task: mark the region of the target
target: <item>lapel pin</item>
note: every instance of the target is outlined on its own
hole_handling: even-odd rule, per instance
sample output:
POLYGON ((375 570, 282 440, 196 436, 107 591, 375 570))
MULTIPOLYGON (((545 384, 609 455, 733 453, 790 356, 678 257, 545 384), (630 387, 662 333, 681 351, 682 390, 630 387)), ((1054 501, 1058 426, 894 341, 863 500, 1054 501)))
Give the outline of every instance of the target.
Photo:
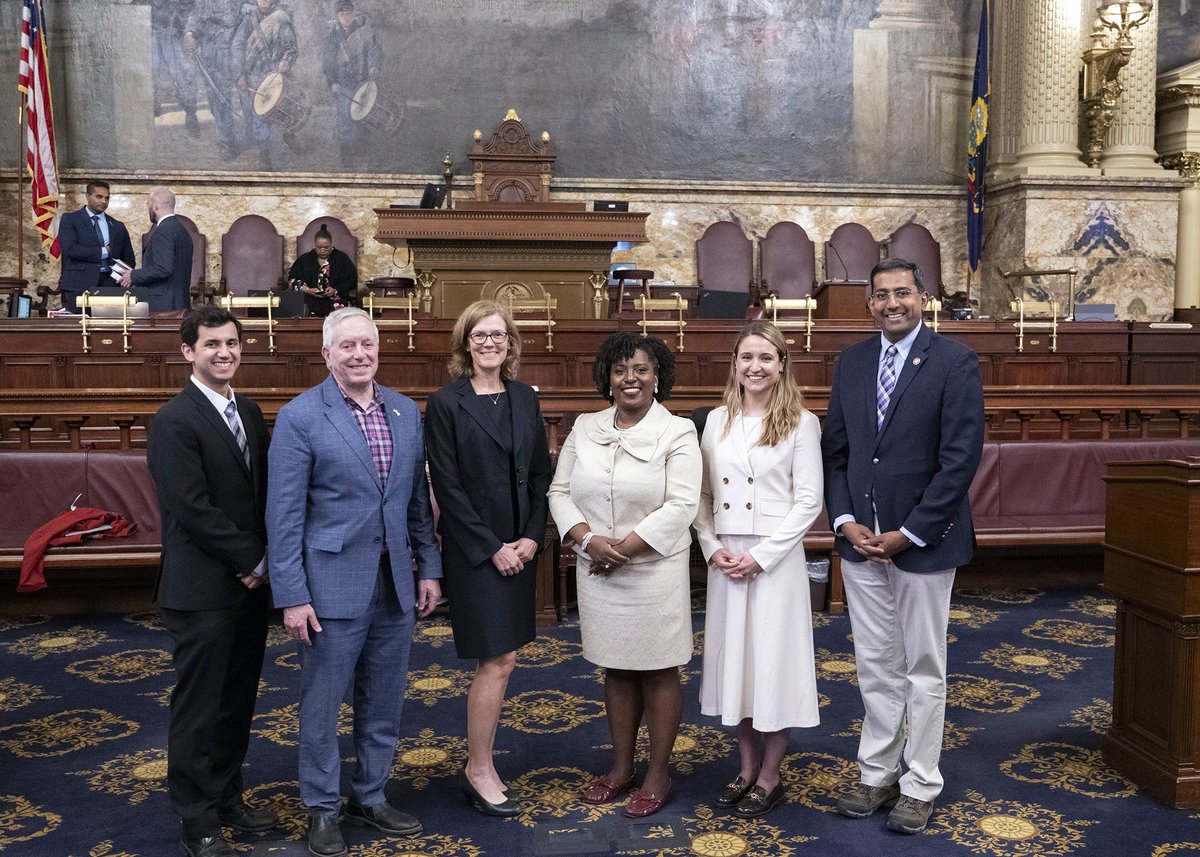
POLYGON ((921 362, 921 358, 917 357, 915 358, 914 358, 912 362, 914 366, 919 365, 921 362))
POLYGON ((398 417, 402 416, 401 415, 400 412, 396 409, 393 409, 393 414, 398 417))

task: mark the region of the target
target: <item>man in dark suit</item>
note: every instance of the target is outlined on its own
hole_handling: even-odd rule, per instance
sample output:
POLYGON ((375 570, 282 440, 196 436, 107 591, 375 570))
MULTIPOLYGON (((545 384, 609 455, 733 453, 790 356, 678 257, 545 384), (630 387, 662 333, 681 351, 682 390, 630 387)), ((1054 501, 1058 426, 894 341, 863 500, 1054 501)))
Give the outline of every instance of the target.
POLYGON ((901 259, 888 259, 871 272, 867 304, 882 334, 845 350, 837 363, 823 435, 827 507, 837 538, 854 639, 860 689, 865 709, 858 754, 861 782, 837 803, 840 814, 857 819, 894 804, 886 826, 897 832, 912 834, 924 830, 943 782, 939 769, 946 693, 946 635, 954 570, 971 558, 975 541, 967 495, 982 453, 983 395, 976 353, 925 328, 920 318, 929 298, 916 265, 901 259))
POLYGON ((148 302, 150 311, 170 311, 187 309, 190 305, 190 294, 193 248, 192 238, 175 216, 175 195, 167 188, 159 187, 151 191, 147 198, 148 216, 154 227, 144 247, 143 267, 125 273, 119 284, 131 290, 138 300, 148 302))
POLYGON ((235 853, 221 835, 221 824, 249 832, 263 832, 276 824, 272 813, 243 803, 242 772, 264 653, 268 619, 265 510, 268 433, 258 404, 233 392, 229 384, 240 363, 241 324, 229 311, 204 305, 187 315, 181 325, 181 351, 194 372, 182 392, 161 407, 153 421, 147 445, 148 463, 155 483, 162 517, 163 562, 155 592, 162 619, 174 641, 173 660, 178 680, 172 694, 168 746, 168 789, 173 806, 182 819, 182 847, 190 857, 230 857, 235 853))
POLYGON ((299 790, 309 813, 308 851, 317 857, 338 857, 349 853, 339 828, 341 759, 337 733, 339 708, 348 687, 353 685, 355 766, 349 779, 350 799, 345 809, 346 820, 397 835, 416 835, 423 827, 417 819, 387 803, 384 794, 397 744, 415 616, 431 613, 440 597, 441 560, 435 536, 426 471, 420 411, 412 400, 374 382, 378 361, 379 331, 362 309, 346 308, 334 312, 324 320, 322 353, 331 374, 323 383, 303 393, 279 411, 272 445, 267 517, 273 597, 291 637, 300 641, 301 670, 299 790))
POLYGON ((132 268, 135 263, 135 256, 128 232, 123 223, 105 213, 110 199, 109 183, 94 178, 86 184, 87 203, 84 208, 63 215, 60 221, 58 236, 62 253, 62 262, 60 286, 63 307, 74 312, 77 308, 77 298, 85 290, 95 295, 102 288, 115 289, 118 283, 110 276, 111 260, 119 260, 132 268))

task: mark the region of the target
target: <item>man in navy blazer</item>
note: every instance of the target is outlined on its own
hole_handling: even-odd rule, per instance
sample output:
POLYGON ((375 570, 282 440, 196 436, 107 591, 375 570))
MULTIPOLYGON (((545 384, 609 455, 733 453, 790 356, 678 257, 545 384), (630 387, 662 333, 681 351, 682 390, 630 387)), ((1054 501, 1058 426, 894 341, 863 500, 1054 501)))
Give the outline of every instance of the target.
POLYGON ((184 310, 191 306, 190 292, 194 241, 175 215, 176 196, 167 188, 159 187, 151 191, 147 198, 147 210, 149 218, 154 227, 144 247, 143 267, 124 274, 120 284, 132 292, 138 300, 148 302, 150 310, 154 312, 184 310))
POLYGON ((428 615, 440 599, 441 560, 434 532, 419 410, 412 400, 375 383, 379 341, 378 328, 364 310, 346 307, 325 318, 322 353, 331 375, 280 409, 271 443, 267 517, 273 597, 291 637, 300 641, 301 676, 299 781, 302 802, 309 810, 309 851, 317 857, 334 857, 348 853, 338 825, 341 768, 337 734, 339 710, 347 689, 353 683, 355 756, 346 819, 400 836, 420 833, 420 822, 385 802, 384 793, 397 743, 415 615, 428 615))
POLYGON ((872 270, 867 304, 882 334, 844 350, 837 363, 822 440, 828 513, 835 529, 853 632, 860 690, 865 710, 858 754, 861 782, 838 802, 839 813, 857 819, 894 804, 886 826, 897 832, 912 834, 924 830, 943 782, 939 769, 946 693, 946 635, 954 570, 971 558, 975 540, 967 494, 982 454, 983 398, 977 354, 923 326, 921 316, 929 298, 916 265, 901 259, 888 259, 872 270))
POLYGON ((135 256, 128 232, 123 223, 106 214, 110 196, 110 186, 105 180, 93 179, 86 184, 87 203, 84 208, 63 215, 60 220, 58 236, 62 255, 60 287, 63 307, 73 312, 77 310, 77 298, 85 290, 95 295, 101 288, 115 289, 118 283, 110 276, 111 260, 119 260, 132 267, 135 263, 135 256))

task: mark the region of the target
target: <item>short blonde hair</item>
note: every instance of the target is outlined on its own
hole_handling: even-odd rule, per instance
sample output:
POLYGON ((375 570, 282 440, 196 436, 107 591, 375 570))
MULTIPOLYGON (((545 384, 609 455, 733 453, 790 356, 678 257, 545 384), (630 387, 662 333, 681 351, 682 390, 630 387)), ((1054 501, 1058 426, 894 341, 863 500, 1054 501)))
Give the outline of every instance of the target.
POLYGON ((452 377, 474 377, 474 368, 469 349, 468 338, 476 325, 485 318, 496 314, 502 318, 507 332, 507 355, 501 368, 501 377, 505 380, 515 380, 520 361, 521 339, 512 315, 503 304, 492 300, 480 300, 469 305, 459 316, 450 335, 450 357, 448 363, 448 371, 452 377))
POLYGON ((775 349, 780 360, 780 377, 774 386, 757 445, 772 447, 777 445, 791 433, 800 423, 803 411, 802 393, 794 378, 788 358, 786 338, 777 326, 767 321, 751 321, 744 326, 739 333, 733 349, 729 373, 723 396, 723 403, 729 412, 724 431, 729 432, 734 418, 742 413, 743 395, 742 386, 737 378, 737 356, 740 345, 747 337, 756 336, 763 338, 775 349))

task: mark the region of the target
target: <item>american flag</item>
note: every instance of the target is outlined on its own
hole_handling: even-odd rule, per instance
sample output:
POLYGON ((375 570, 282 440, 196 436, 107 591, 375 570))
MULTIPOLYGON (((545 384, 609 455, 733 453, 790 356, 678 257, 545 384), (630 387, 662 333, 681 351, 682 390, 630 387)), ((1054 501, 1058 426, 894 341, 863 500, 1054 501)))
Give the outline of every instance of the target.
POLYGON ((61 255, 57 237, 59 192, 51 97, 43 16, 41 0, 23 0, 20 58, 18 88, 23 94, 22 101, 27 120, 27 166, 31 182, 31 199, 34 226, 40 235, 43 248, 56 259, 61 255))

